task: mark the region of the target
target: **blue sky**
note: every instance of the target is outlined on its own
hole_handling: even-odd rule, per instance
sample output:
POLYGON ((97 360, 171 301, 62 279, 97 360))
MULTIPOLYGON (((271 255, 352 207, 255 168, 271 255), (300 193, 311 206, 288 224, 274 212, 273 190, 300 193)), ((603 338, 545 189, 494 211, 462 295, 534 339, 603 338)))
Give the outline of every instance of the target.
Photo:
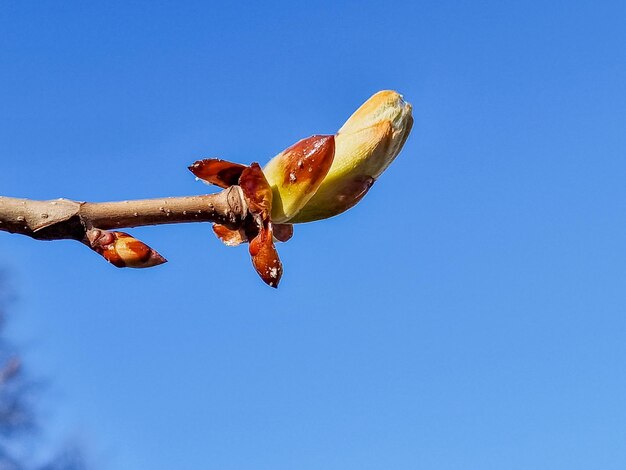
POLYGON ((167 265, 148 270, 117 270, 80 245, 72 242, 40 242, 0 232, 0 262, 10 273, 19 296, 11 332, 24 349, 30 373, 52 383, 44 404, 48 443, 67 437, 80 439, 101 469, 528 469, 623 469, 626 464, 626 276, 624 176, 626 172, 626 8, 622 2, 100 2, 1 2, 0 6, 0 194, 36 198, 65 197, 96 201, 205 193, 185 167, 196 159, 217 156, 237 162, 262 162, 304 136, 334 132, 357 106, 377 89, 397 89, 414 105, 415 129, 401 154, 359 206, 335 219, 296 227, 294 239, 279 248, 286 270, 279 291, 266 288, 253 271, 245 248, 225 248, 200 224, 140 228, 130 231, 168 257, 167 265))

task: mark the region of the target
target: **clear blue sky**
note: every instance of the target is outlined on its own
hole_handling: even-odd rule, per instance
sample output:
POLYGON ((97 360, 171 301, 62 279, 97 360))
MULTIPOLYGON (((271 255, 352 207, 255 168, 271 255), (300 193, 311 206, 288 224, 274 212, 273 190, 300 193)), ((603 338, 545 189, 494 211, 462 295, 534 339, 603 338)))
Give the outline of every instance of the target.
POLYGON ((326 469, 623 469, 626 465, 626 190, 626 8, 623 2, 372 2, 45 2, 4 0, 0 7, 0 193, 12 196, 104 200, 197 194, 208 191, 185 168, 197 158, 217 156, 240 162, 262 162, 303 136, 334 132, 361 102, 378 89, 398 89, 414 106, 415 127, 405 149, 360 205, 336 219, 296 227, 294 239, 279 248, 286 271, 279 291, 267 288, 252 270, 246 250, 222 247, 207 225, 193 224, 131 230, 171 260, 151 270, 117 270, 75 242, 40 242, 0 232, 0 264, 8 268, 20 297, 11 331, 25 349, 30 373, 53 383, 46 404, 49 436, 80 436, 101 469, 326 469))

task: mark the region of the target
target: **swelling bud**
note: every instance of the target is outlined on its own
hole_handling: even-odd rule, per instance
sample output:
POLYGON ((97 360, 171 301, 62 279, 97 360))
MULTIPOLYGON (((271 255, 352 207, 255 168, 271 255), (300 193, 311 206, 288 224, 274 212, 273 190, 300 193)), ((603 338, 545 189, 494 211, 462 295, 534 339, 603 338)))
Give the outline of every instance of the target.
POLYGON ((370 98, 348 119, 335 136, 335 153, 331 167, 314 196, 308 202, 289 222, 294 223, 308 222, 331 217, 342 213, 360 201, 379 176, 383 173, 400 152, 413 126, 412 107, 398 92, 386 90, 375 94, 370 98))

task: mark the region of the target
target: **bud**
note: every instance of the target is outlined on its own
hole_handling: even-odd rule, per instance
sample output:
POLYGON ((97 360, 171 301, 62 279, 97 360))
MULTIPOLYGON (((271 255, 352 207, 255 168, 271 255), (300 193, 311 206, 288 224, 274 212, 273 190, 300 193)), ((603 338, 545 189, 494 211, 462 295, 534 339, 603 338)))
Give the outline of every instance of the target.
POLYGON ((87 232, 87 242, 88 246, 101 255, 109 262, 117 267, 142 268, 146 268, 156 266, 165 263, 167 260, 154 250, 145 244, 125 232, 113 231, 107 231, 96 229, 92 229, 87 232))
POLYGON ((401 95, 394 91, 379 91, 365 102, 344 124, 335 137, 335 153, 331 168, 315 194, 301 210, 290 219, 290 223, 308 222, 338 215, 353 206, 364 196, 375 181, 391 163, 400 152, 410 132, 413 122, 411 105, 405 101, 401 95))
POLYGON ((275 223, 281 223, 289 220, 310 200, 318 189, 332 165, 335 148, 334 136, 315 135, 299 141, 276 156, 262 169, 274 194, 271 219, 275 223))
MULTIPOLYGON (((381 91, 374 95, 353 114, 335 136, 316 135, 300 141, 274 157, 262 171, 257 162, 247 166, 218 159, 199 160, 189 167, 197 178, 223 188, 238 184, 244 195, 250 215, 237 230, 220 224, 213 224, 214 233, 226 244, 232 247, 248 241, 253 266, 264 282, 276 288, 284 271, 273 241, 287 241, 293 234, 293 223, 314 221, 340 214, 354 205, 364 196, 375 181, 397 156, 409 135, 413 122, 411 106, 396 91, 381 91)), ((113 257, 109 256, 109 260, 115 264, 113 257)))

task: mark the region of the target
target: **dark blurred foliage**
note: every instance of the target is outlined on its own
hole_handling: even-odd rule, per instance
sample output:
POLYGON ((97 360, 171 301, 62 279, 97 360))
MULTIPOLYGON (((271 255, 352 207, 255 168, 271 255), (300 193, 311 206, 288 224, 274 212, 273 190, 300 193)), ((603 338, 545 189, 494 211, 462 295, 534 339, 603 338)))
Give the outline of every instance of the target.
POLYGON ((37 451, 37 439, 42 427, 36 416, 35 400, 42 387, 41 383, 26 376, 20 354, 6 337, 7 310, 11 305, 10 289, 4 275, 0 273, 0 470, 87 470, 87 465, 80 449, 69 446, 63 449, 43 463, 37 460, 42 458, 37 451))

